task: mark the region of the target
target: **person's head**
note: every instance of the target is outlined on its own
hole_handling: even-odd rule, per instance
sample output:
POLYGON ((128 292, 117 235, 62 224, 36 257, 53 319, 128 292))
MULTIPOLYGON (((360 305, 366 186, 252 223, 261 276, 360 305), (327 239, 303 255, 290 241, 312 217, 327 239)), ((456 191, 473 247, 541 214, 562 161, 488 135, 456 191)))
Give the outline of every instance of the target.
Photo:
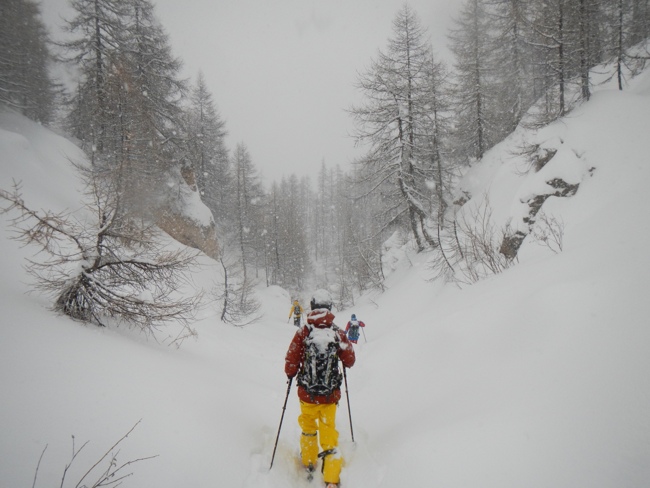
POLYGON ((357 319, 355 314, 352 314, 351 316, 351 320, 354 321, 358 320, 357 319))
POLYGON ((310 304, 312 310, 320 309, 324 309, 331 310, 332 306, 332 300, 330 295, 328 291, 323 289, 318 289, 313 295, 310 304))
POLYGON ((330 327, 333 323, 335 317, 329 309, 325 308, 316 308, 309 312, 307 318, 307 322, 312 325, 318 328, 323 328, 330 327))
POLYGON ((295 305, 299 305, 299 301, 296 299, 294 299, 293 304, 295 305))

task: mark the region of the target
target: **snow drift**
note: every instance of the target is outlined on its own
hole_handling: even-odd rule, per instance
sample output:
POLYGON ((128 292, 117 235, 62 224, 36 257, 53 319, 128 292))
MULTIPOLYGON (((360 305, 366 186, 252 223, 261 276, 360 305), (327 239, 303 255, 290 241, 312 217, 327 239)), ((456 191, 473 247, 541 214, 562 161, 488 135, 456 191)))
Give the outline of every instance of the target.
MULTIPOLYGON (((647 254, 650 168, 649 164, 650 73, 644 72, 623 93, 605 87, 567 117, 537 132, 516 133, 497 147, 467 175, 463 184, 477 198, 489 195, 496 223, 503 224, 520 217, 522 200, 542 184, 539 174, 521 173, 521 161, 511 155, 519 137, 559 150, 554 170, 581 182, 573 198, 547 198, 542 208, 563 222, 563 251, 556 252, 528 238, 523 241, 516 266, 467 288, 430 282, 426 253, 397 261, 384 294, 361 297, 354 309, 338 312, 337 322, 344 325, 352 312, 368 326, 357 348, 357 364, 348 372, 350 403, 356 443, 351 443, 346 402, 341 402, 338 419, 344 457, 343 486, 358 488, 411 486, 478 487, 642 487, 650 480, 650 342, 648 286, 650 263, 647 254)), ((0 405, 0 486, 30 486, 44 446, 36 487, 59 484, 74 447, 90 441, 66 473, 66 486, 72 486, 133 424, 142 421, 120 447, 118 458, 123 462, 153 455, 158 457, 132 465, 123 486, 194 487, 237 486, 254 487, 307 486, 296 463, 299 434, 295 390, 291 393, 273 470, 268 469, 286 388, 283 372, 284 353, 296 328, 286 323, 287 293, 276 287, 259 290, 266 318, 254 325, 239 329, 219 323, 216 311, 207 310, 196 326, 200 337, 177 350, 122 329, 89 328, 51 314, 44 298, 29 293, 21 263, 31 252, 11 240, 4 216, 0 244, 2 318, 0 348, 2 401, 0 405)), ((26 199, 38 207, 75 209, 80 203, 68 157, 78 151, 70 142, 13 114, 0 115, 0 186, 7 189, 13 177, 22 181, 26 199)), ((214 270, 207 258, 195 281, 208 287, 214 270)))

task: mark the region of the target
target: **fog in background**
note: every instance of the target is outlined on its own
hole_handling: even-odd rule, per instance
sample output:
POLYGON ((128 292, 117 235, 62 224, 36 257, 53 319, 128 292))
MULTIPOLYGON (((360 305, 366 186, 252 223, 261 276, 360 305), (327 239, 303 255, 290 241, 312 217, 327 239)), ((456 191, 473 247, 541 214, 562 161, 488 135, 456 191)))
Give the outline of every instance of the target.
MULTIPOLYGON (((254 162, 265 178, 272 180, 291 173, 301 176, 315 173, 323 160, 329 166, 349 167, 350 162, 364 151, 354 146, 351 117, 345 112, 359 95, 354 86, 359 72, 364 70, 380 49, 385 50, 388 38, 392 35, 392 21, 404 2, 400 0, 155 0, 158 17, 169 36, 174 55, 184 60, 183 76, 194 80, 201 70, 229 132, 227 142, 231 150, 241 141, 247 145, 254 162)), ((460 0, 413 0, 408 2, 428 29, 435 52, 441 58, 449 58, 446 35, 452 19, 463 5, 460 0)), ((73 14, 66 0, 42 0, 43 17, 54 39, 62 38, 62 17, 70 19, 73 14)))

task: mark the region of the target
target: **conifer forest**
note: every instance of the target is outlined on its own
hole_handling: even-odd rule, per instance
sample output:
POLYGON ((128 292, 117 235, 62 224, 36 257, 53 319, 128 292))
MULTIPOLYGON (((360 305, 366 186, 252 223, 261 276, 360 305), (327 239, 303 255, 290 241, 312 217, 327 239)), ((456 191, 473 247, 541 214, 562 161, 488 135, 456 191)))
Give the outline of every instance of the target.
MULTIPOLYGON (((619 89, 624 89, 624 70, 642 66, 648 57, 625 54, 650 36, 650 0, 465 0, 447 36, 453 59, 440 59, 417 12, 407 4, 394 14, 392 34, 358 73, 355 104, 343 108, 354 122, 354 142, 365 151, 356 161, 322 162, 318 173, 307 176, 282 175, 264 182, 245 141, 228 148, 226 118, 219 112, 219 96, 211 94, 203 74, 189 80, 181 77, 182 60, 175 56, 164 26, 157 20, 154 0, 70 0, 75 14, 66 20, 67 42, 54 42, 41 18, 39 3, 31 0, 1 0, 0 5, 0 104, 75 138, 91 165, 83 171, 109 209, 114 232, 124 245, 179 204, 179 194, 186 185, 211 212, 229 297, 244 316, 256 308, 247 300, 253 284, 280 285, 297 296, 305 290, 326 286, 335 290, 338 307, 350 306, 361 291, 383 287, 382 252, 388 238, 410 242, 418 250, 437 254, 438 273, 450 280, 470 280, 467 242, 478 243, 485 234, 475 235, 485 214, 457 222, 455 210, 468 198, 454 186, 462 172, 522 124, 542 126, 566 114, 592 94, 591 68, 604 62, 614 62, 619 89), (78 76, 71 87, 52 76, 52 66, 62 63, 75 65, 78 76)), ((517 255, 503 251, 503 235, 480 260, 490 273, 505 268, 517 255)))

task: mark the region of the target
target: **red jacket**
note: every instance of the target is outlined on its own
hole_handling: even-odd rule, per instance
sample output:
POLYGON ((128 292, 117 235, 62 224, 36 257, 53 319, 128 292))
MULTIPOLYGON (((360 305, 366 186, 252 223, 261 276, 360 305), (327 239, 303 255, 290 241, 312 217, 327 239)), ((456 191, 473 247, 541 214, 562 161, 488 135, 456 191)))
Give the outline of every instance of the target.
MULTIPOLYGON (((309 334, 310 330, 309 326, 303 326, 294 336, 288 349, 285 360, 285 372, 289 378, 295 377, 301 369, 302 363, 305 353, 305 340, 309 334)), ((338 356, 345 367, 349 368, 353 366, 355 362, 355 355, 353 347, 342 330, 335 328, 340 340, 340 347, 338 351, 338 356)), ((328 309, 316 309, 309 313, 307 319, 308 324, 318 328, 329 328, 336 327, 333 323, 334 316, 328 309)), ((325 404, 338 403, 341 397, 340 389, 335 390, 330 396, 316 396, 312 398, 304 389, 302 386, 298 386, 298 395, 301 401, 314 404, 325 404)))
MULTIPOLYGON (((347 324, 346 329, 345 327, 345 332, 348 332, 350 329, 352 325, 352 321, 349 321, 347 324)), ((365 323, 357 320, 358 325, 361 327, 365 327, 365 323)))

